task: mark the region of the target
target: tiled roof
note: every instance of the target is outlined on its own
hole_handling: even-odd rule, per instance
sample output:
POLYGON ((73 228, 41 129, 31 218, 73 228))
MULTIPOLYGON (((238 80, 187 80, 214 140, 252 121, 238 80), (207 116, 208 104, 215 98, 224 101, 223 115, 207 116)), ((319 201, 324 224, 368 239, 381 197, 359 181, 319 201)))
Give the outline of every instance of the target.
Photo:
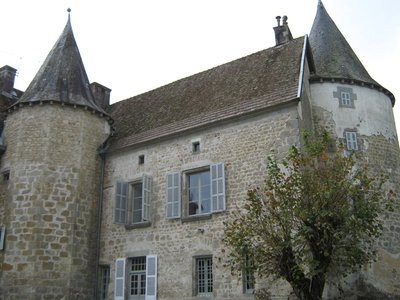
POLYGON ((302 50, 305 38, 301 37, 283 45, 270 48, 177 81, 148 92, 114 104, 110 108, 108 112, 115 121, 116 134, 111 145, 111 150, 122 148, 186 130, 208 125, 225 119, 268 107, 284 103, 297 98, 302 50))
POLYGON ((105 113, 96 103, 90 90, 88 78, 76 43, 69 18, 68 21, 62 33, 52 49, 35 77, 21 98, 15 105, 26 103, 44 102, 49 101, 60 102, 67 104, 81 106, 89 108, 100 113, 105 113))

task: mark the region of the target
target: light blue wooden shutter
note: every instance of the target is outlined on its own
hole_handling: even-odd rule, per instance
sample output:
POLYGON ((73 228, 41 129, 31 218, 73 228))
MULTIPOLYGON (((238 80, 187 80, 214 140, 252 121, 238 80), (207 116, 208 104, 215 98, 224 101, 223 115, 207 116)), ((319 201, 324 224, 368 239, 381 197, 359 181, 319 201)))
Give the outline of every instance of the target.
POLYGON ((4 249, 4 245, 5 233, 6 228, 7 227, 3 226, 1 227, 0 228, 0 250, 3 250, 4 249))
POLYGON ((211 200, 212 212, 225 210, 225 179, 224 164, 222 163, 217 163, 219 164, 215 164, 211 165, 211 177, 210 175, 211 181, 211 200))
POLYGON ((142 195, 143 199, 142 204, 142 221, 150 221, 150 208, 151 202, 150 204, 151 198, 151 185, 152 181, 151 177, 147 176, 148 175, 143 175, 142 178, 142 195))
POLYGON ((167 188, 166 186, 167 191, 166 216, 168 218, 179 218, 181 214, 181 197, 180 192, 181 188, 180 177, 180 173, 178 172, 173 172, 175 173, 171 173, 167 174, 167 188))
POLYGON ((157 292, 157 256, 151 255, 150 255, 146 257, 146 291, 145 300, 156 300, 157 292))
POLYGON ((128 193, 128 183, 126 182, 117 182, 116 185, 115 206, 115 210, 114 221, 115 223, 124 224, 126 223, 128 193))
POLYGON ((114 296, 114 300, 124 300, 125 298, 125 267, 126 259, 124 258, 118 258, 120 259, 116 259, 115 268, 115 277, 114 296))

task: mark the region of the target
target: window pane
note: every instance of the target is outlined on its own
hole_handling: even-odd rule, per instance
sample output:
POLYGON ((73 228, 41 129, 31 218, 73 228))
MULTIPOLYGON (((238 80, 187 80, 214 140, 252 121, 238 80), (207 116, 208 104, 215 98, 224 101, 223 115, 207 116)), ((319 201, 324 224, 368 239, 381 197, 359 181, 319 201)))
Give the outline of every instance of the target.
POLYGON ((143 184, 141 183, 137 183, 132 185, 133 199, 132 223, 142 222, 142 211, 143 205, 142 200, 143 202, 142 192, 143 184))
POLYGON ((208 213, 211 211, 210 196, 210 171, 205 171, 188 175, 188 179, 189 203, 189 215, 193 215, 197 214, 208 213))
POLYGON ((201 213, 209 213, 211 210, 211 202, 209 198, 207 199, 203 199, 201 203, 201 213))
POLYGON ((196 261, 196 275, 197 293, 200 294, 212 293, 213 289, 213 284, 212 263, 212 259, 211 257, 208 257, 204 258, 198 258, 196 261))
POLYGON ((146 265, 146 257, 136 257, 131 259, 131 266, 129 274, 130 286, 129 292, 131 297, 132 296, 145 295, 146 273, 145 275, 146 265))

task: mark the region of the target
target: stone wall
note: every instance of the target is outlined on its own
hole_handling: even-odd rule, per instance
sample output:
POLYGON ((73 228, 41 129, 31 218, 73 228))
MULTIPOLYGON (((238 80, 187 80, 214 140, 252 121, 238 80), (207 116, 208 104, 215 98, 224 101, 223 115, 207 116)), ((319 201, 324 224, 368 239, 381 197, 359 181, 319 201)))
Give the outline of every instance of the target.
MULTIPOLYGON (((311 88, 313 107, 313 118, 316 129, 320 131, 326 129, 333 138, 345 143, 344 132, 347 128, 357 131, 357 139, 360 149, 356 154, 365 163, 372 174, 383 174, 388 176, 387 187, 394 190, 399 197, 400 193, 399 185, 400 179, 400 154, 391 101, 388 96, 377 90, 366 87, 339 83, 326 82, 322 83, 312 83, 311 88), (352 93, 353 107, 340 107, 337 92, 343 89, 352 93)), ((400 225, 399 221, 400 213, 398 208, 393 212, 387 212, 382 217, 385 221, 383 233, 377 243, 379 247, 377 261, 370 266, 366 266, 360 274, 354 275, 346 280, 350 285, 344 284, 350 294, 354 294, 354 285, 358 285, 358 296, 369 297, 376 299, 393 299, 400 294, 400 273, 400 225)), ((328 296, 333 297, 337 295, 337 290, 333 289, 328 291, 328 296)), ((397 206, 400 202, 400 198, 396 198, 397 206)))
POLYGON ((10 196, 5 199, 4 208, 5 212, 0 222, 7 225, 6 246, 1 264, 0 294, 6 299, 27 299, 29 294, 29 299, 92 299, 94 286, 96 222, 99 181, 99 158, 96 151, 108 135, 108 125, 104 119, 83 109, 55 104, 45 104, 21 108, 9 114, 5 132, 7 149, 1 160, 1 170, 10 170, 10 177, 8 189, 10 196))
POLYGON ((111 269, 109 299, 112 299, 114 291, 114 266, 116 258, 150 255, 158 255, 158 300, 194 299, 194 257, 201 255, 213 255, 214 286, 213 299, 248 299, 253 296, 243 294, 242 282, 240 278, 231 275, 229 268, 224 266, 225 262, 223 238, 223 223, 229 216, 231 211, 243 205, 248 188, 261 185, 265 175, 267 156, 274 153, 278 157, 286 154, 288 147, 299 142, 299 124, 298 107, 294 102, 293 105, 280 110, 218 126, 198 132, 188 133, 177 137, 136 148, 120 153, 112 153, 107 156, 104 197, 104 205, 101 250, 101 263, 109 265, 111 269), (173 171, 185 171, 219 162, 225 163, 226 189, 226 211, 212 214, 208 219, 195 218, 191 221, 180 219, 167 219, 165 210, 166 202, 166 174, 173 171), (113 222, 113 213, 115 202, 115 184, 117 180, 129 181, 139 178, 144 172, 153 178, 151 205, 151 227, 131 228, 113 222), (196 154, 192 152, 192 141, 200 141, 200 152, 196 154), (145 162, 142 166, 137 163, 139 155, 145 155, 145 162))

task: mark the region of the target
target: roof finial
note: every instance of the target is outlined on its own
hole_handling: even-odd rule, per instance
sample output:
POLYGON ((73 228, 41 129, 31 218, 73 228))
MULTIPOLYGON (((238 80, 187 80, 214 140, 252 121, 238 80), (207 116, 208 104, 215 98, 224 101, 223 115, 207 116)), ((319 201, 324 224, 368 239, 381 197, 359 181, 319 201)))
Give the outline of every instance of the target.
POLYGON ((67 9, 68 15, 68 24, 70 21, 70 15, 71 9, 69 8, 67 9))

